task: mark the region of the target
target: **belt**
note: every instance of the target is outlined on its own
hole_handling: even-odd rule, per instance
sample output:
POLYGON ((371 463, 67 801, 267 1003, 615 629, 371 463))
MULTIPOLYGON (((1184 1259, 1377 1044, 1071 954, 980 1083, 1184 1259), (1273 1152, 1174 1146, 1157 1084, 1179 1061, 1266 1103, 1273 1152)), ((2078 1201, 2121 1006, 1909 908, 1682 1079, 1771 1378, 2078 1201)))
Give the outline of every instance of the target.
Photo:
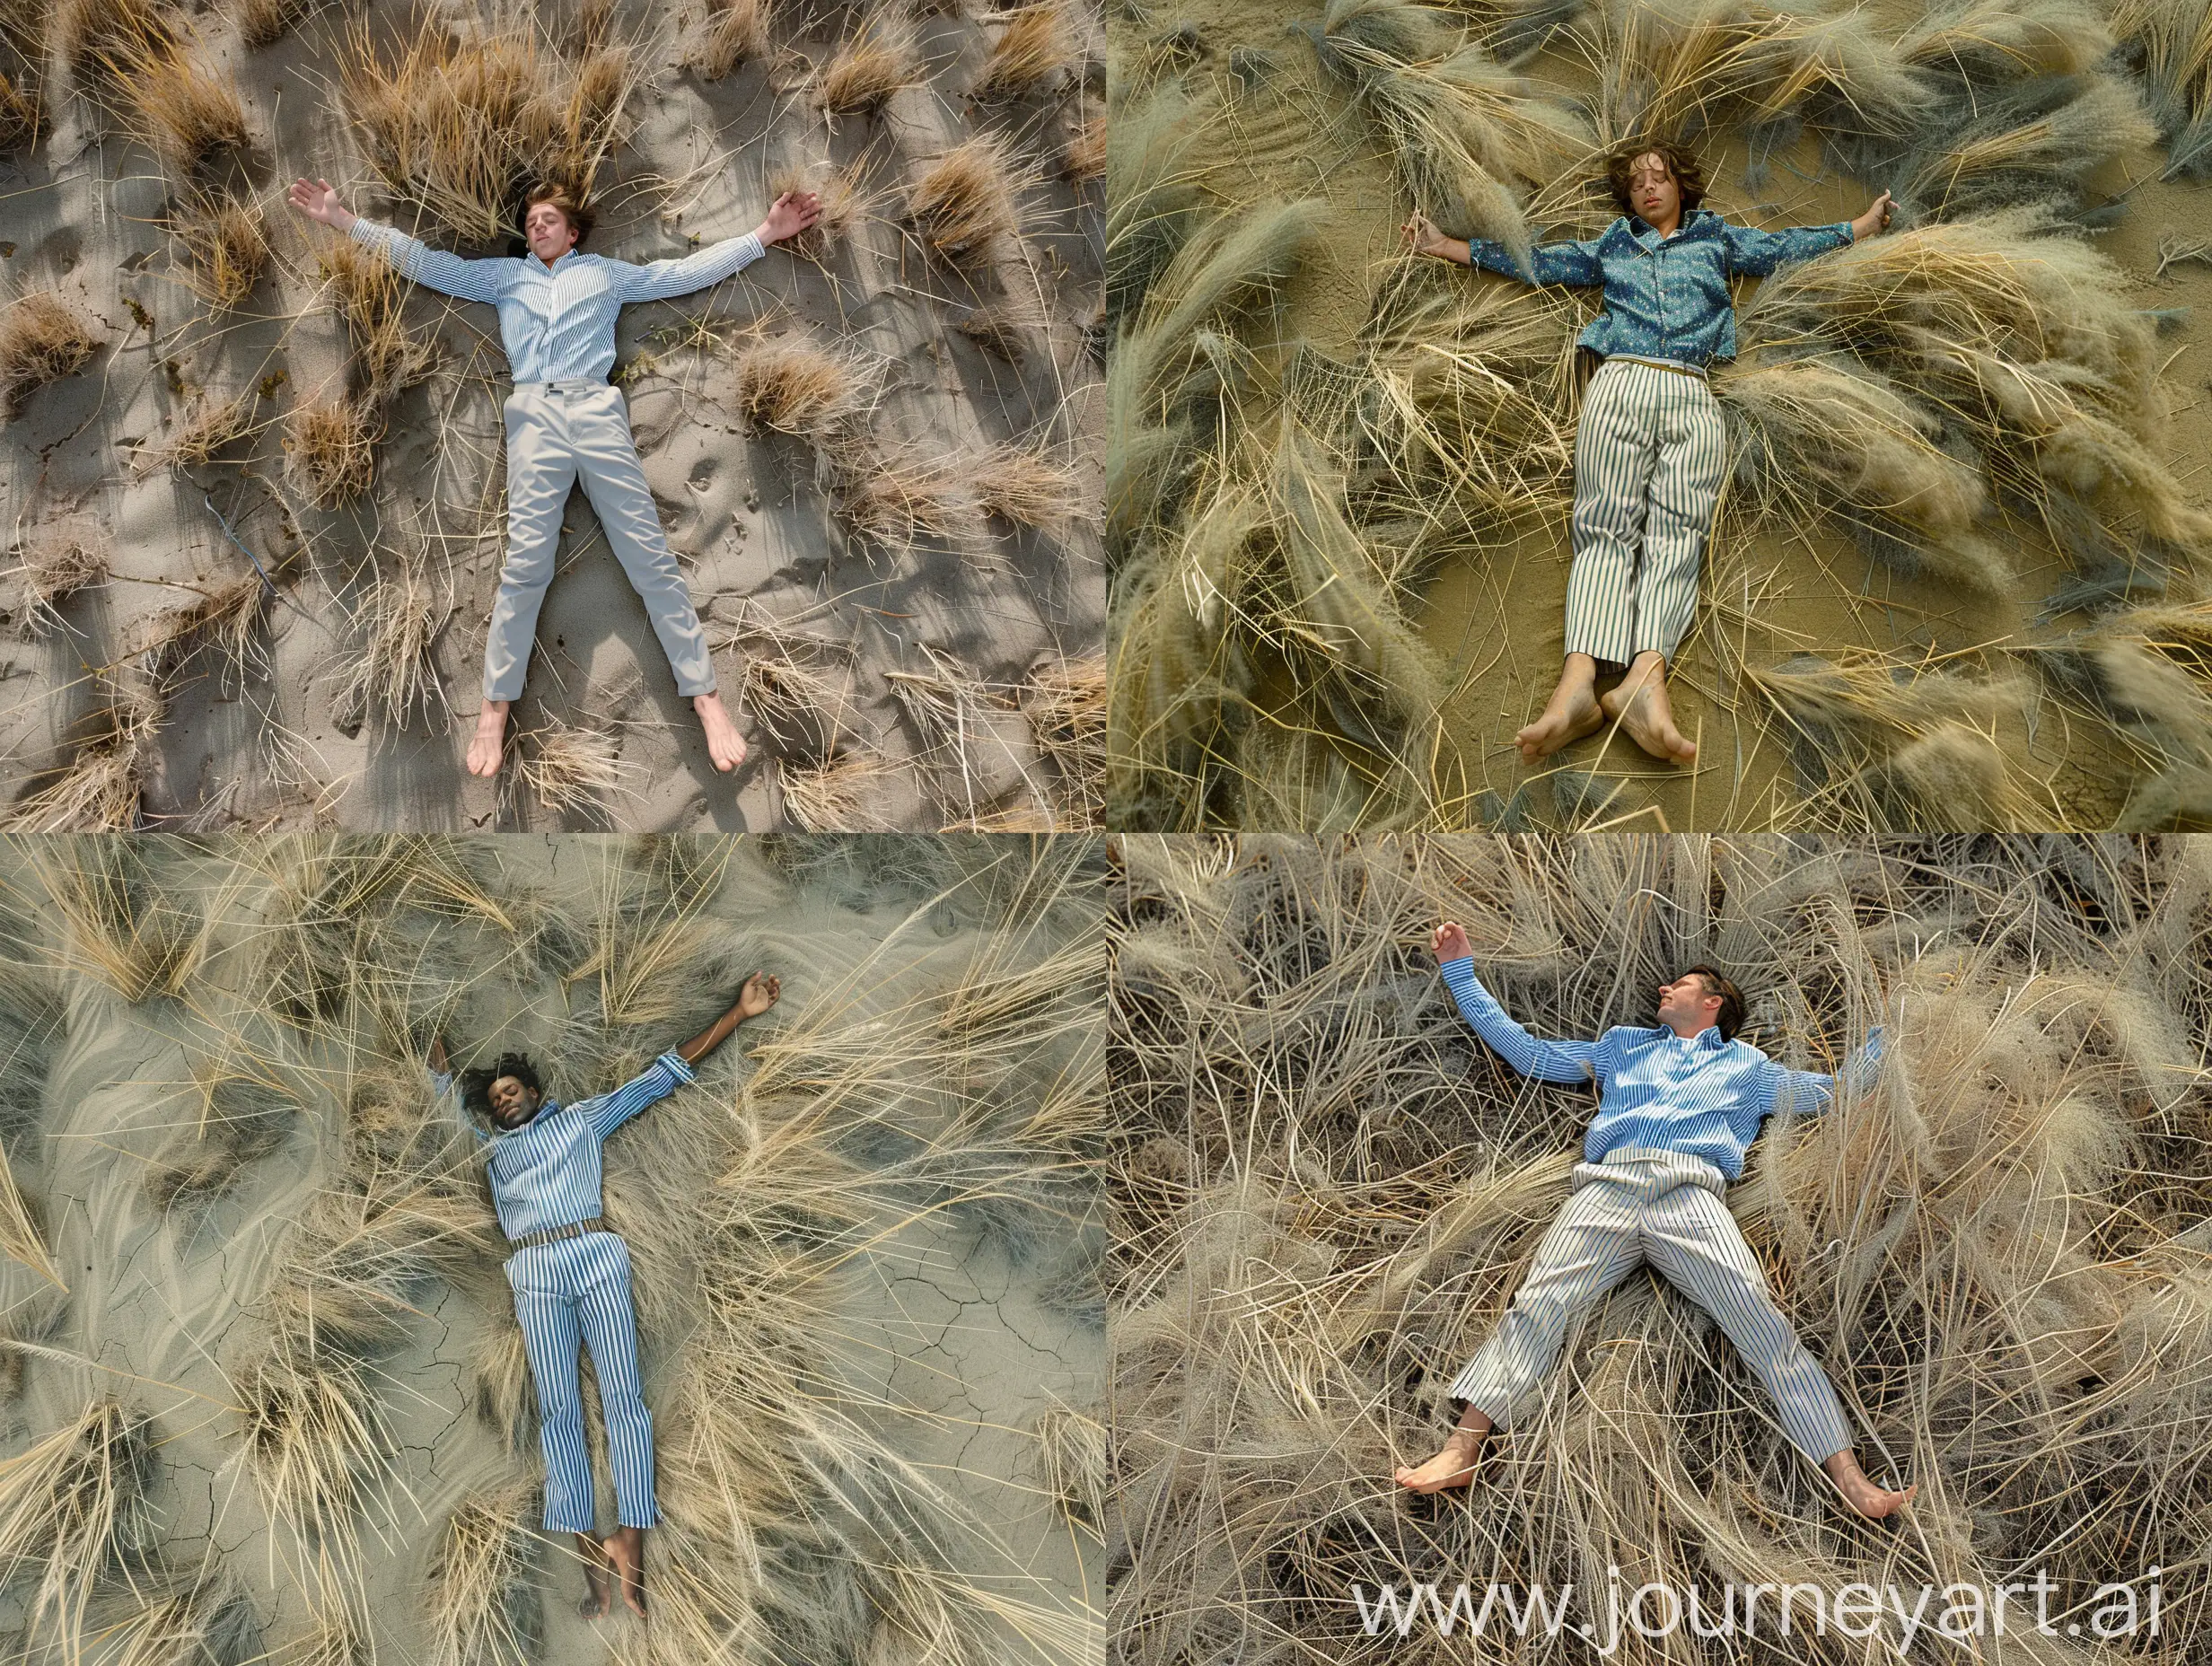
POLYGON ((1651 360, 1629 355, 1616 355, 1611 356, 1624 363, 1637 364, 1656 370, 1690 376, 1701 381, 1707 380, 1707 373, 1701 369, 1694 369, 1681 365, 1660 364, 1651 360))
POLYGON ((584 1221, 538 1230, 510 1240, 512 1245, 519 1249, 584 1235, 589 1232, 606 1231, 602 1217, 595 1216, 584 1221))
POLYGON ((560 393, 605 388, 613 384, 605 381, 582 379, 570 379, 547 381, 520 382, 514 384, 514 391, 547 391, 560 393))

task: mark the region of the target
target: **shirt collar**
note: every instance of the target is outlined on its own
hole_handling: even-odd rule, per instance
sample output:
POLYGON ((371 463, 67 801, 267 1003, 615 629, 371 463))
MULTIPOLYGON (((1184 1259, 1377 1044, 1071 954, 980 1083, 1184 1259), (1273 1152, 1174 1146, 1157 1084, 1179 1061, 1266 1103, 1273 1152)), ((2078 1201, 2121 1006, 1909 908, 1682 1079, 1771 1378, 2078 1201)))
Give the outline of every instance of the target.
MULTIPOLYGON (((1718 1024, 1715 1024, 1698 1032, 1697 1036, 1688 1039, 1692 1045, 1707 1050, 1716 1050, 1728 1044, 1718 1024)), ((1655 1033, 1661 1037, 1681 1039, 1670 1026, 1662 1024, 1655 1027, 1655 1033)))
POLYGON ((563 262, 574 262, 583 251, 572 248, 556 258, 549 267, 531 251, 525 256, 528 260, 540 266, 540 269, 549 273, 556 272, 563 262))
MULTIPOLYGON (((1628 215, 1631 235, 1643 241, 1649 233, 1649 241, 1655 245, 1661 241, 1656 229, 1637 214, 1631 212, 1628 215)), ((1674 236, 1679 237, 1690 230, 1704 216, 1712 212, 1700 207, 1687 210, 1680 218, 1674 236)))

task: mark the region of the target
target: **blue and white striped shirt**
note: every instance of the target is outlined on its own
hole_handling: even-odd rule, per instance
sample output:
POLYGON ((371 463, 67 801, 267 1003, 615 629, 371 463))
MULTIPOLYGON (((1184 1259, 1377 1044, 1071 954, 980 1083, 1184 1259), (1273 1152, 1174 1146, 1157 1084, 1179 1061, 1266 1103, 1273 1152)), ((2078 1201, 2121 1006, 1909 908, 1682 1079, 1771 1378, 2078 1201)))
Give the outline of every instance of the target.
POLYGON ((601 1214, 602 1205, 601 1142, 627 1120, 695 1078, 691 1067, 674 1051, 662 1055, 644 1073, 609 1094, 566 1105, 544 1101, 531 1119, 514 1130, 488 1130, 478 1124, 453 1092, 452 1074, 431 1072, 433 1085, 440 1097, 451 1095, 455 1119, 489 1150, 487 1171, 501 1229, 510 1241, 549 1227, 575 1223, 601 1214))
POLYGON ((1638 215, 1618 216, 1595 240, 1540 243, 1531 248, 1532 270, 1522 271, 1503 242, 1478 238, 1468 241, 1473 266, 1540 285, 1603 285, 1604 311, 1578 336, 1576 343, 1608 356, 1620 353, 1669 359, 1700 367, 1736 356, 1737 345, 1729 278, 1735 274, 1765 276, 1783 265, 1848 245, 1856 240, 1851 221, 1773 232, 1733 224, 1702 206, 1687 212, 1675 232, 1665 238, 1638 215))
MULTIPOLYGON (((1787 1069, 1746 1042, 1725 1039, 1716 1025, 1686 1039, 1667 1027, 1616 1026, 1593 1041, 1538 1039, 1508 1016, 1476 978, 1470 956, 1444 962, 1441 973, 1462 1013, 1488 1045, 1522 1074, 1553 1083, 1596 1083, 1601 1103, 1585 1138, 1584 1159, 1595 1162, 1618 1147, 1648 1148, 1692 1154, 1712 1163, 1732 1180, 1741 1176, 1744 1156, 1766 1117, 1784 1109, 1813 1114, 1829 1108, 1840 1082, 1831 1074, 1787 1069)), ((1846 1068, 1854 1088, 1864 1088, 1882 1051, 1882 1030, 1876 1026, 1846 1068)))
POLYGON ((533 255, 470 259, 432 249, 398 228, 356 217, 349 232, 352 240, 381 249, 402 275, 447 295, 494 304, 515 382, 574 380, 604 381, 615 359, 615 320, 622 304, 680 296, 718 282, 761 257, 765 246, 750 232, 706 246, 686 256, 637 264, 572 250, 548 266, 533 255))

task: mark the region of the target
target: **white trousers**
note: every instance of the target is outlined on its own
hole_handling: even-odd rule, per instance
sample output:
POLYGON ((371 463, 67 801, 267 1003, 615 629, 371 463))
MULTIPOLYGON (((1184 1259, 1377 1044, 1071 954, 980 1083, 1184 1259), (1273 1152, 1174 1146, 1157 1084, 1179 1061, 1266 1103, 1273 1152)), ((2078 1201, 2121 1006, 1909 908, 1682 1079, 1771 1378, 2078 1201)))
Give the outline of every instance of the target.
POLYGON ((610 383, 566 381, 518 384, 505 403, 508 498, 508 544, 486 650, 484 690, 487 699, 513 701, 522 690, 540 607, 554 570, 563 513, 573 485, 580 480, 612 548, 642 601, 684 697, 713 692, 716 683, 704 631, 661 524, 636 450, 622 389, 610 383))
POLYGON ((1720 406, 1703 378, 1614 357, 1601 364, 1586 388, 1576 439, 1572 556, 1566 609, 1565 651, 1588 653, 1601 662, 1630 662, 1637 653, 1656 649, 1671 662, 1694 616, 1702 555, 1725 467, 1725 429, 1720 406))
POLYGON ((1832 1386, 1776 1306, 1762 1271, 1722 1199, 1725 1178, 1707 1161, 1681 1153, 1631 1148, 1609 1153, 1603 1163, 1582 1162, 1574 1169, 1569 1198, 1540 1242, 1529 1273, 1489 1339, 1450 1386, 1451 1397, 1471 1403, 1501 1429, 1527 1406, 1557 1359, 1570 1323, 1646 1261, 1713 1317, 1772 1396, 1790 1440, 1816 1464, 1852 1443, 1832 1386))

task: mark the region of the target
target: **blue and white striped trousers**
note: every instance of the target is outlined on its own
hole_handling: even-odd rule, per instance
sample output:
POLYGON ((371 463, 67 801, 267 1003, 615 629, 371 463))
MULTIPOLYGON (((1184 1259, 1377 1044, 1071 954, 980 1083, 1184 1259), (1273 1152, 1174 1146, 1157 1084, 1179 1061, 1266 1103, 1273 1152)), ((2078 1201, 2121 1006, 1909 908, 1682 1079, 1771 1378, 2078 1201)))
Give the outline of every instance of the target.
POLYGON ((659 1524, 654 1492, 652 1422, 641 1391, 629 1257, 624 1240, 613 1232, 597 1232, 519 1249, 505 1264, 538 1394, 546 1479, 544 1525, 552 1530, 587 1533, 595 1528, 595 1498, 580 1393, 579 1343, 588 1340, 599 1388, 619 1525, 646 1528, 659 1524))
POLYGON ((1775 1399, 1788 1438, 1816 1464, 1852 1444, 1833 1387, 1773 1302, 1767 1280, 1721 1197, 1726 1182, 1720 1171, 1698 1157, 1646 1148, 1623 1148, 1575 1168, 1569 1198, 1540 1242, 1529 1273, 1489 1339, 1450 1386, 1451 1398, 1470 1402, 1501 1429, 1528 1404, 1555 1362, 1570 1323, 1646 1260, 1714 1318, 1775 1399))
POLYGON ((1725 431, 1721 408, 1703 378, 1620 358, 1608 358, 1587 385, 1576 438, 1572 557, 1566 606, 1565 651, 1625 664, 1643 651, 1658 650, 1670 662, 1694 615, 1702 554, 1725 468, 1725 431))

